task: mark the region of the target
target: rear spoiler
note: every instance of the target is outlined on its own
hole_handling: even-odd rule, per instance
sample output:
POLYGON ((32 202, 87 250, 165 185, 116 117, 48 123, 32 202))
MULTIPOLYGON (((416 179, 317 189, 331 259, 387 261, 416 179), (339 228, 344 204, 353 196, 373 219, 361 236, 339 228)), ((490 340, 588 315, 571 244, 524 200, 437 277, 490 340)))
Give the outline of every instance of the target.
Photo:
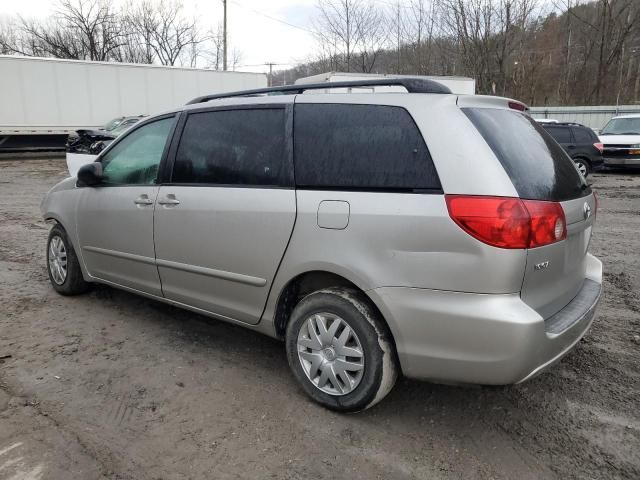
POLYGON ((512 99, 503 97, 480 95, 458 95, 456 103, 460 108, 476 107, 481 108, 506 108, 526 112, 530 109, 528 106, 522 102, 512 99))

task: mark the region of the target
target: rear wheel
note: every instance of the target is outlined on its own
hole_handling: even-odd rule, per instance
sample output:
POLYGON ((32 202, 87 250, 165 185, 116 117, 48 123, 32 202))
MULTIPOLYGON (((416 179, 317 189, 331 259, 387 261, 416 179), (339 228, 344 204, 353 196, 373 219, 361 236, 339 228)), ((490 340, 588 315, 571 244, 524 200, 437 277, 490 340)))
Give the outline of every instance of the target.
POLYGON ((83 293, 88 289, 89 285, 83 278, 79 262, 72 245, 62 225, 56 224, 50 231, 47 244, 47 268, 51 284, 56 291, 63 295, 75 295, 83 293))
POLYGON ((576 158, 573 160, 583 177, 587 177, 591 170, 589 162, 584 159, 580 158, 576 158))
POLYGON ((398 371, 391 339, 386 326, 369 300, 356 290, 342 287, 334 287, 315 292, 307 296, 295 307, 286 331, 287 358, 294 375, 304 390, 313 400, 330 409, 347 412, 363 410, 374 405, 387 395, 395 383, 398 371))

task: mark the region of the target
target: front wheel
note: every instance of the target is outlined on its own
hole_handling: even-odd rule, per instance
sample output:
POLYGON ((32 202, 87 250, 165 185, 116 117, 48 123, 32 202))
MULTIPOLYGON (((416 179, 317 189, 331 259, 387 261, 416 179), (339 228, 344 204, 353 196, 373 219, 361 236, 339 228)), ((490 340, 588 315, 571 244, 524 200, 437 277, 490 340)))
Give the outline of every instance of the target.
POLYGON ((89 285, 83 278, 79 262, 72 245, 62 225, 56 224, 50 231, 47 244, 47 268, 50 281, 54 289, 59 293, 63 295, 77 295, 83 293, 88 289, 89 285))
POLYGON ((315 292, 307 296, 295 307, 286 331, 286 343, 288 362, 296 378, 304 390, 313 400, 330 409, 346 412, 363 410, 374 405, 387 395, 393 386, 398 374, 397 364, 391 338, 385 323, 367 298, 359 292, 351 288, 334 287, 315 292))
POLYGON ((591 169, 589 163, 585 160, 581 158, 577 158, 573 160, 582 176, 586 178, 590 172, 591 169))

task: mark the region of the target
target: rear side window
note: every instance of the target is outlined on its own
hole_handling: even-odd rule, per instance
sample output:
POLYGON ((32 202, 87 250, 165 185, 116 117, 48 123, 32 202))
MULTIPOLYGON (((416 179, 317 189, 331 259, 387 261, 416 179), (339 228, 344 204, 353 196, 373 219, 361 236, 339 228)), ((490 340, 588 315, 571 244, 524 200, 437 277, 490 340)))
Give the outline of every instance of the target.
POLYGON ((291 186, 291 179, 288 156, 285 151, 285 109, 243 109, 241 110, 213 111, 189 114, 179 143, 172 174, 172 183, 183 183, 258 186, 291 186))
POLYGON ((572 129, 576 143, 581 144, 591 144, 599 141, 598 140, 594 132, 587 128, 581 127, 572 127, 572 129))
POLYGON ((294 127, 294 147, 296 183, 299 187, 344 189, 426 191, 440 190, 441 186, 434 166, 422 136, 409 113, 401 107, 369 105, 321 104, 300 104, 295 106, 294 127))
POLYGON ((485 139, 505 169, 521 198, 539 200, 562 201, 587 195, 591 191, 569 157, 547 132, 529 116, 512 110, 483 108, 464 108, 464 112, 485 139))
POLYGON ((568 127, 564 127, 546 126, 544 129, 552 135, 557 142, 562 143, 572 143, 571 133, 568 127))

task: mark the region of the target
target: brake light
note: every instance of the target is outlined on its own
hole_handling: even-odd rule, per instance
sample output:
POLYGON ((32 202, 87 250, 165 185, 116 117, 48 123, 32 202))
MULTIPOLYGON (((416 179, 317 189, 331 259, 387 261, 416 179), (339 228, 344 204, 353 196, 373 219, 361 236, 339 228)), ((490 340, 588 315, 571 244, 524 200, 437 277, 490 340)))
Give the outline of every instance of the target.
POLYGON ((599 153, 603 153, 604 148, 604 144, 602 143, 594 143, 593 146, 601 152, 599 153))
POLYGON ((520 102, 513 101, 509 101, 508 104, 509 108, 520 111, 524 111, 528 110, 528 106, 520 102))
POLYGON ((454 195, 445 195, 449 216, 464 230, 473 237, 485 243, 496 247, 508 249, 521 249, 538 247, 554 243, 565 239, 567 234, 564 212, 560 204, 555 202, 528 200, 510 197, 497 197, 454 195))

